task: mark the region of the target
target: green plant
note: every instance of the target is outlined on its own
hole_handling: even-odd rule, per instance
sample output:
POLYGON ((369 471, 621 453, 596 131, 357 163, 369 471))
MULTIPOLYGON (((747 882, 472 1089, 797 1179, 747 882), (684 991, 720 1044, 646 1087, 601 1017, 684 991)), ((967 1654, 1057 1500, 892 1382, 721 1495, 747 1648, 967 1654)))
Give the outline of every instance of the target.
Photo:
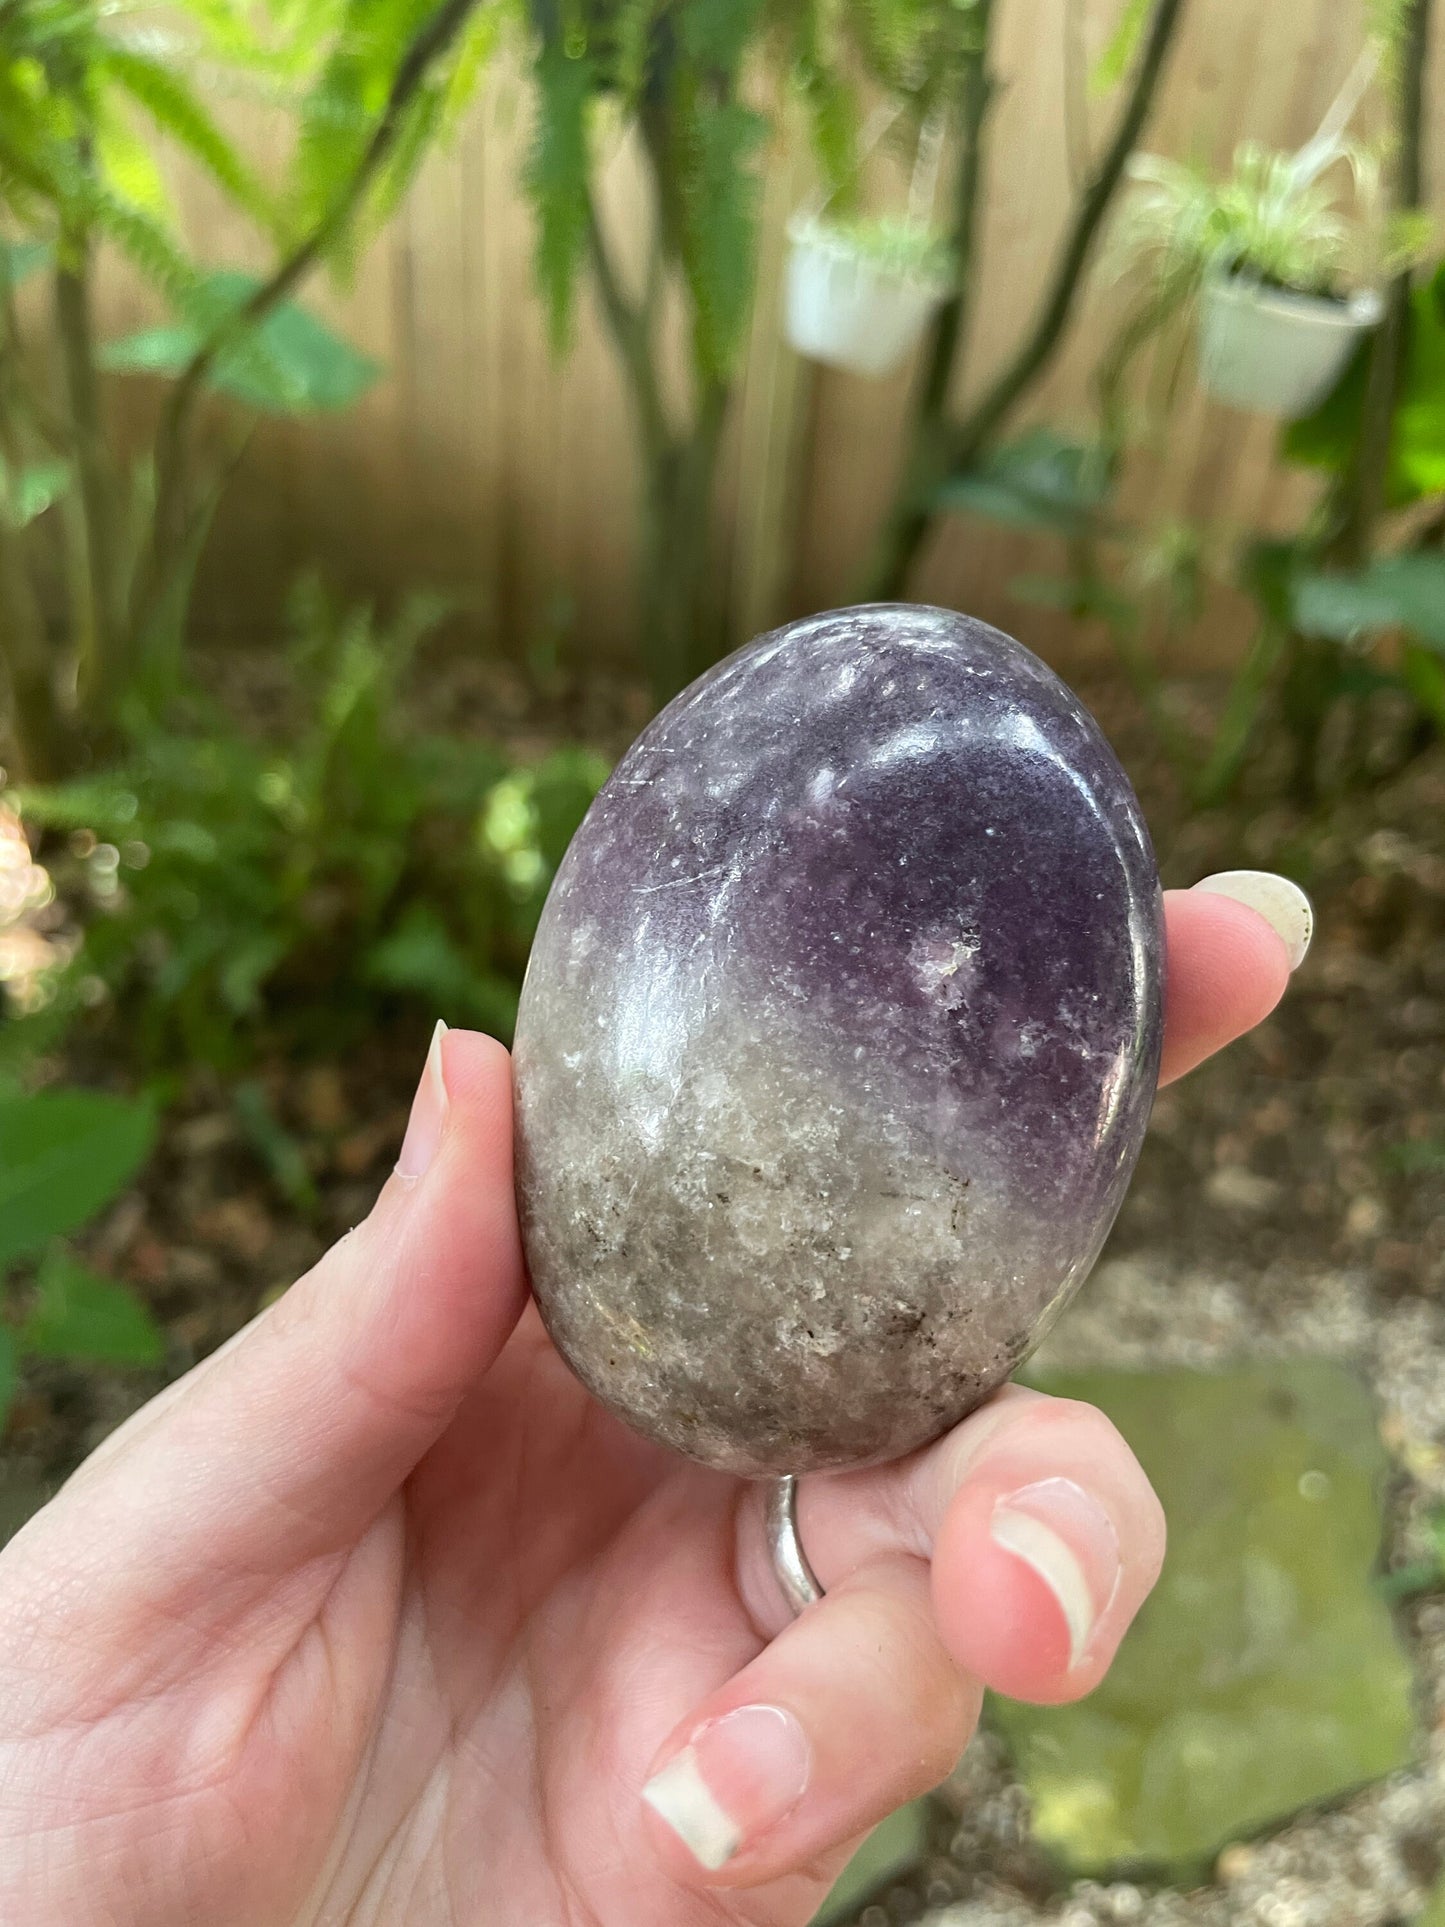
POLYGON ((375 377, 375 368, 291 302, 293 291, 318 263, 349 261, 368 225, 391 208, 426 148, 459 105, 494 28, 473 0, 323 0, 315 6, 191 0, 160 25, 95 0, 39 0, 0 7, 0 703, 11 763, 25 776, 55 776, 111 733, 131 692, 170 673, 184 631, 192 577, 222 488, 244 449, 247 422, 258 414, 346 406, 375 377), (257 276, 201 263, 182 241, 156 156, 178 149, 250 223, 270 266, 257 276), (290 111, 297 136, 282 180, 262 181, 206 104, 219 79, 290 111), (121 342, 98 339, 91 291, 104 256, 121 255, 169 319, 121 342), (166 385, 154 432, 136 456, 119 438, 104 386, 108 374, 159 376, 166 385), (63 616, 53 638, 41 588, 56 576, 64 588, 63 616), (213 392, 232 404, 219 429, 202 419, 199 402, 213 392))
POLYGON ((124 1189, 149 1154, 156 1125, 151 1105, 80 1090, 24 1092, 0 1088, 0 1294, 5 1311, 0 1323, 0 1428, 12 1402, 19 1364, 26 1355, 112 1365, 158 1365, 164 1354, 164 1338, 147 1311, 125 1287, 90 1270, 70 1250, 65 1236, 79 1229, 124 1189))
POLYGON ((1156 295, 1165 288, 1180 302, 1192 298, 1211 271, 1233 274, 1302 293, 1334 296, 1346 274, 1368 272, 1374 254, 1369 228, 1347 218, 1332 170, 1336 162, 1348 165, 1358 187, 1372 172, 1362 151, 1342 141, 1307 160, 1245 141, 1235 151, 1231 173, 1218 181, 1205 169, 1152 154, 1135 155, 1128 166, 1133 188, 1123 206, 1113 241, 1114 254, 1125 263, 1145 263, 1156 295))
POLYGON ((817 237, 825 244, 839 249, 889 275, 944 285, 952 282, 956 271, 953 254, 947 237, 936 230, 893 215, 821 221, 816 226, 817 237))
POLYGON ((1261 212, 1261 196, 1287 200, 1344 152, 1339 134, 1310 143, 1310 166, 1280 179, 1263 155, 1236 171, 1234 200, 1200 174, 1145 158, 1152 194, 1126 212, 1124 254, 1149 259, 1150 273, 1097 370, 1098 422, 1090 435, 1070 436, 1039 429, 993 451, 942 489, 943 504, 1056 534, 1065 546, 1065 572, 1017 584, 1020 593, 1104 625, 1190 796, 1202 805, 1227 798, 1261 739, 1262 718, 1278 720, 1293 746, 1294 787, 1303 799, 1382 766, 1368 729, 1376 696, 1408 697, 1419 726, 1394 733, 1394 757, 1445 728, 1445 632, 1436 613, 1445 590, 1445 268, 1416 284, 1412 267, 1421 227, 1424 56, 1429 0, 1391 0, 1384 72, 1393 101, 1387 233, 1417 240, 1392 247, 1386 321, 1359 348, 1335 389, 1311 416, 1285 426, 1280 453, 1325 475, 1327 490, 1300 527, 1286 536, 1135 519, 1120 512, 1114 490, 1126 457, 1144 435, 1164 437, 1176 390, 1177 361, 1167 355, 1140 408, 1125 382, 1137 353, 1188 307, 1207 273, 1247 257, 1258 275, 1320 281, 1340 235, 1320 202, 1261 212), (1172 705, 1157 662, 1197 616, 1209 581, 1241 588, 1254 604, 1255 627, 1236 674, 1203 728, 1172 705))
POLYGON ((1099 155, 1088 163, 1042 301, 1006 362, 959 419, 951 410, 968 336, 979 215, 985 169, 987 115, 995 86, 988 67, 995 0, 974 0, 955 8, 956 54, 950 66, 961 127, 950 236, 958 283, 934 319, 911 414, 903 473, 861 586, 866 599, 896 599, 905 592, 911 567, 938 515, 957 509, 959 484, 992 460, 1014 411, 1051 365, 1065 337, 1083 279, 1132 152, 1149 115, 1183 11, 1183 0, 1157 0, 1148 8, 1129 0, 1098 76, 1106 81, 1130 75, 1113 133, 1099 155))
POLYGON ((1390 1601, 1405 1602, 1445 1588, 1445 1506, 1436 1505, 1429 1513, 1427 1526, 1428 1536, 1427 1552, 1423 1558, 1380 1575, 1376 1584, 1390 1601))
POLYGON ((56 971, 47 1008, 10 1026, 17 1037, 70 1025, 106 1028, 113 1047, 151 1068, 207 1063, 234 1078, 269 1050, 331 1054, 371 1032, 388 1013, 410 1004, 508 1036, 532 931, 555 867, 607 767, 585 749, 561 748, 535 765, 516 766, 497 748, 423 730, 407 720, 406 694, 412 656, 440 609, 416 599, 384 628, 365 610, 341 611, 310 583, 298 594, 288 652, 291 686, 288 720, 267 730, 245 729, 194 685, 172 704, 163 727, 143 718, 114 772, 9 794, 32 836, 46 836, 45 860, 85 930, 79 950, 56 971))

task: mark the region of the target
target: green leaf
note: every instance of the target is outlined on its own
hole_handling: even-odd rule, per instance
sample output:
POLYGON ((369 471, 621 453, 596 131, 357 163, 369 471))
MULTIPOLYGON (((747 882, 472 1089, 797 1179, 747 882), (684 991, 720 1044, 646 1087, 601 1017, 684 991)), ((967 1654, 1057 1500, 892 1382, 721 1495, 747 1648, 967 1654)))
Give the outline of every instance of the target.
POLYGON ((595 69, 587 57, 571 58, 557 39, 542 42, 534 70, 538 93, 536 130, 523 177, 538 219, 533 269, 547 310, 553 349, 560 354, 568 343, 577 277, 587 242, 589 166, 587 111, 595 69))
POLYGON ((43 1259, 35 1280, 36 1302, 21 1334, 22 1347, 36 1355, 102 1364, 154 1366, 164 1361, 166 1339, 149 1312, 126 1286, 91 1271, 58 1246, 43 1259))
POLYGON ((157 223, 167 223, 172 216, 169 196, 154 153, 129 122, 115 111, 113 101, 107 100, 98 122, 95 135, 96 160, 101 174, 118 197, 157 223))
POLYGON ((18 786, 7 791, 7 799, 25 821, 34 825, 64 830, 87 829, 113 837, 128 834, 138 815, 139 803, 135 780, 114 773, 103 777, 80 777, 52 785, 18 786))
POLYGON ((690 0, 675 12, 678 36, 687 58, 701 69, 719 71, 726 76, 735 76, 764 12, 763 0, 690 0))
POLYGON ((1390 1169, 1405 1175, 1416 1175, 1428 1172, 1445 1172, 1445 1139, 1431 1140, 1408 1140, 1388 1147, 1382 1154, 1382 1161, 1390 1169))
POLYGON ((327 23, 333 37, 322 72, 304 100, 296 166, 300 190, 299 216, 307 226, 322 218, 346 190, 389 97, 392 82, 406 50, 423 23, 435 12, 436 0, 345 0, 327 23))
MULTIPOLYGON (((1414 288, 1408 313, 1403 377, 1394 419, 1386 489, 1387 504, 1393 508, 1445 492, 1445 269, 1443 265, 1430 280, 1414 288)), ((1346 472, 1354 458, 1368 376, 1372 337, 1359 346, 1335 387, 1314 412, 1288 425, 1282 433, 1279 450, 1288 461, 1339 476, 1346 472)))
POLYGON ((1401 627, 1433 649, 1445 651, 1445 556, 1434 554, 1406 554, 1381 558, 1361 572, 1309 572, 1298 575, 1293 582, 1293 613, 1296 624, 1304 633, 1345 643, 1401 627))
MULTIPOLYGON (((283 302, 221 351, 209 377, 212 386, 261 413, 279 414, 344 409, 356 401, 378 377, 379 367, 295 303, 283 302)), ((103 346, 99 359, 111 371, 176 377, 188 364, 203 342, 202 330, 184 319, 167 326, 148 329, 103 346)), ((207 291, 217 318, 240 308, 259 284, 255 277, 236 271, 221 271, 207 277, 207 291)))
POLYGON ((978 465, 948 478, 937 492, 937 505, 946 511, 964 510, 1013 527, 1040 529, 1072 538, 1094 529, 1108 494, 1108 473, 1097 449, 1040 427, 986 453, 978 465))
POLYGON ((290 945, 288 938, 279 932, 260 930, 231 950, 218 974, 218 987, 222 1003, 229 1012, 238 1017, 255 1013, 260 1007, 262 986, 286 955, 290 945))
POLYGON ((62 459, 28 464, 13 473, 0 460, 0 517, 8 527, 18 530, 29 525, 69 488, 72 478, 71 465, 62 459))
POLYGON ((204 297, 205 277, 187 255, 165 221, 113 190, 110 184, 100 179, 87 177, 78 191, 81 216, 119 249, 148 285, 161 294, 176 311, 199 326, 208 326, 212 318, 204 297))
POLYGON ((469 1021, 503 1039, 510 1035, 516 1016, 516 988, 494 972, 477 968, 454 941, 435 910, 427 905, 414 906, 391 934, 375 945, 365 960, 364 977, 375 985, 420 996, 430 1008, 446 1012, 454 1020, 469 1021))
POLYGON ((2 1434, 7 1420, 17 1383, 17 1351, 13 1335, 7 1327, 0 1325, 0 1434, 2 1434))
POLYGON ((107 45, 102 58, 103 69, 142 107, 158 129, 187 150, 225 191, 231 200, 269 226, 275 214, 268 195, 232 143, 226 138, 197 95, 173 69, 135 48, 107 45))
POLYGON ((1151 10, 1152 0, 1125 0, 1117 25, 1089 76, 1090 89, 1097 94, 1107 93, 1118 85, 1132 64, 1151 10))
POLYGON ((551 753, 532 773, 529 798, 535 817, 536 843, 549 869, 555 871, 596 794, 609 775, 609 763, 596 752, 578 747, 565 747, 551 753))
POLYGON ((85 1091, 61 1091, 0 1097, 0 1273, 19 1256, 39 1250, 51 1237, 78 1228, 123 1189, 146 1159, 154 1140, 156 1120, 152 1105, 85 1091))
POLYGON ((711 105, 704 90, 698 89, 688 112, 680 114, 677 176, 681 216, 681 254, 694 310, 695 353, 702 369, 715 380, 728 376, 737 361, 752 300, 760 190, 753 158, 768 128, 762 116, 734 99, 711 105))
POLYGON ((1417 644, 1406 642, 1401 651, 1400 679, 1422 713, 1431 720, 1438 731, 1445 735, 1445 661, 1437 654, 1417 644))
POLYGON ((280 1121, 261 1082, 248 1080, 237 1085, 232 1093, 233 1108, 246 1137, 259 1156, 281 1193, 294 1207, 310 1210, 317 1204, 318 1195, 300 1140, 280 1121))
POLYGON ((34 240, 11 240, 0 236, 0 291, 16 289, 32 273, 47 265, 51 259, 53 251, 48 243, 34 240))

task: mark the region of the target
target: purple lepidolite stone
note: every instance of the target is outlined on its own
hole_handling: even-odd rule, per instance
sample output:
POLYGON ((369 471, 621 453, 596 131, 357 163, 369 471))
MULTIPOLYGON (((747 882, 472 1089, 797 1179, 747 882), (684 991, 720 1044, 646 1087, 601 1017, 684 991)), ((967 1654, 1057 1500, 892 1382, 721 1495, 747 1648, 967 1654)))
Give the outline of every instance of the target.
POLYGON ((881 1461, 920 1446, 1007 1379, 1089 1271, 1123 1196, 1148 1118, 1161 1044, 1162 916, 1156 864, 1131 786, 1089 714, 1045 664, 1000 632, 959 614, 914 606, 874 606, 826 614, 763 636, 690 686, 645 729, 599 795, 560 867, 532 951, 516 1033, 520 1203, 533 1288, 554 1342, 596 1396, 641 1432, 705 1463, 747 1474, 881 1461))

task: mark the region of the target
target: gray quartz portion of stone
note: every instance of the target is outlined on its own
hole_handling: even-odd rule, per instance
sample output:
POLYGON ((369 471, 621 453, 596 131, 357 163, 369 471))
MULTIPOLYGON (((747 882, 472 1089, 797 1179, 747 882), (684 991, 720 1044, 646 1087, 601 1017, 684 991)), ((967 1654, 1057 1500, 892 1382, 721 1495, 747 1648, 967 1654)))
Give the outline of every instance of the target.
POLYGON ((755 1474, 860 1464, 901 1455, 952 1424, 1010 1375, 1090 1269, 1127 1186, 1152 1101, 1162 1030, 1162 917, 1157 871, 1136 800, 1114 756, 1078 700, 1042 662, 995 629, 949 611, 891 605, 836 612, 763 636, 686 690, 643 732, 596 800, 558 873, 536 936, 515 1036, 519 1196, 533 1289, 554 1341, 595 1395, 643 1433, 713 1466, 755 1474))

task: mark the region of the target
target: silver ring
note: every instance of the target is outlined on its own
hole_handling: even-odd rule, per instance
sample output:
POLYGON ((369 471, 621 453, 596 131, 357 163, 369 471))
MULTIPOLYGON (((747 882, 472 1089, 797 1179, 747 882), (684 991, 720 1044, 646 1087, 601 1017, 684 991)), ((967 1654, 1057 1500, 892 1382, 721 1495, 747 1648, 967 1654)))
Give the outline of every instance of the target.
POLYGON ((802 1547, 797 1524, 797 1478, 793 1475, 783 1475, 772 1482, 766 1505, 766 1537, 773 1568, 784 1596, 795 1616, 822 1598, 825 1590, 819 1582, 802 1547))

